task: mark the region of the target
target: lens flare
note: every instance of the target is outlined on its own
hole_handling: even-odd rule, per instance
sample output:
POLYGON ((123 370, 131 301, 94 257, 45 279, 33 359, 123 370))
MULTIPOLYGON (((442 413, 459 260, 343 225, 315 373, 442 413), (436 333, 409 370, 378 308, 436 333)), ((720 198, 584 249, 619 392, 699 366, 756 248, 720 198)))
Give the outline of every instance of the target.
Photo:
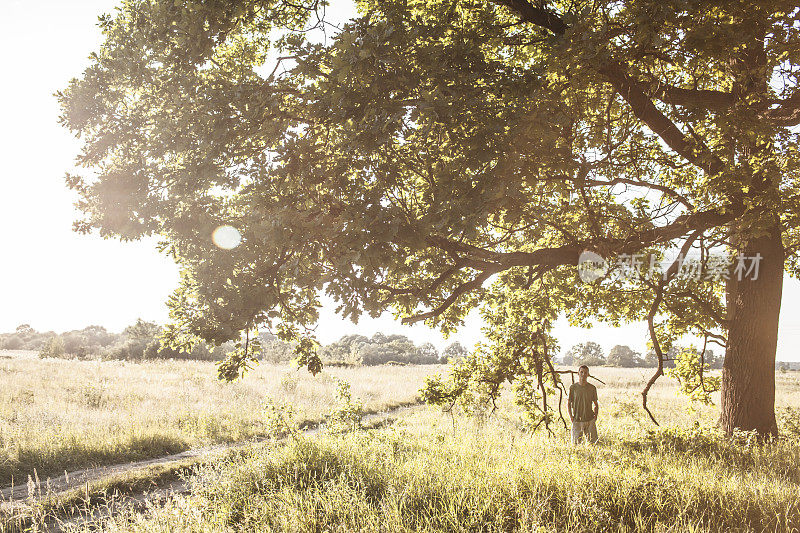
POLYGON ((239 230, 234 227, 227 225, 223 225, 215 229, 212 235, 212 240, 217 247, 228 250, 235 248, 240 244, 242 239, 239 230))

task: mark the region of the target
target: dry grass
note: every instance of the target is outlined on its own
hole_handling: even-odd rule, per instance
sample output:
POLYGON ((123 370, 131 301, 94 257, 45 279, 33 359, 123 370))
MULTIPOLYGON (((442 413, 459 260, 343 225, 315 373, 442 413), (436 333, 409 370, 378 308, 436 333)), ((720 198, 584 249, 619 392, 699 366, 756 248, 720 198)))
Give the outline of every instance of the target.
POLYGON ((335 377, 351 382, 354 395, 363 399, 366 410, 378 410, 414 399, 426 375, 438 367, 383 366, 364 368, 330 368, 314 378, 307 371, 274 365, 259 365, 242 380, 231 384, 217 381, 213 362, 162 361, 142 363, 13 358, 0 361, 0 484, 9 484, 12 480, 24 482, 35 467, 40 478, 93 464, 108 464, 151 457, 180 451, 196 445, 242 440, 265 432, 264 405, 267 399, 293 404, 301 418, 318 421, 332 408, 336 389, 335 377))

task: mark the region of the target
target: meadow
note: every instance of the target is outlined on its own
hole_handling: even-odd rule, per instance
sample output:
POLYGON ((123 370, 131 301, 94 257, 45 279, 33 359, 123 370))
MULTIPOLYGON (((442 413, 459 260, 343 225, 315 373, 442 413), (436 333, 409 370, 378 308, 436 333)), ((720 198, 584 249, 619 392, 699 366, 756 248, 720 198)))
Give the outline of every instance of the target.
POLYGON ((259 364, 241 380, 229 384, 217 380, 215 363, 202 361, 158 361, 138 363, 121 361, 87 361, 56 359, 39 359, 23 353, 15 353, 0 361, 0 485, 22 482, 35 473, 43 481, 49 476, 92 465, 103 465, 155 457, 209 444, 238 441, 267 434, 269 430, 264 408, 268 401, 291 404, 302 420, 320 421, 335 403, 337 378, 351 383, 353 395, 361 398, 367 411, 378 411, 414 401, 426 375, 440 368, 435 366, 384 366, 356 368, 327 368, 316 377, 286 365, 259 364))
MULTIPOLYGON (((77 531, 184 532, 294 531, 576 531, 800 531, 800 441, 796 435, 765 444, 746 435, 726 440, 714 427, 718 406, 694 406, 676 394, 676 383, 663 377, 650 393, 650 406, 662 427, 653 426, 641 408, 640 391, 650 369, 593 368, 591 372, 606 383, 600 386, 599 444, 572 446, 562 425, 554 427, 554 435, 532 430, 511 398, 505 398, 494 415, 473 417, 432 407, 422 408, 386 427, 340 434, 297 434, 297 438, 257 443, 197 467, 189 480, 189 493, 119 513, 98 523, 79 526, 77 531)), ((264 406, 268 398, 294 406, 298 421, 320 419, 333 408, 337 377, 351 383, 354 398, 364 400, 364 410, 377 410, 413 400, 426 375, 443 367, 401 367, 329 368, 319 377, 284 366, 260 365, 240 381, 229 385, 215 380, 213 364, 200 362, 90 362, 17 358, 0 360, 4 382, 2 407, 3 467, 20 471, 33 466, 62 473, 64 462, 109 461, 156 453, 159 441, 168 450, 210 442, 238 440, 268 431, 264 406)), ((786 430, 800 409, 800 373, 778 373, 778 405, 786 430)))

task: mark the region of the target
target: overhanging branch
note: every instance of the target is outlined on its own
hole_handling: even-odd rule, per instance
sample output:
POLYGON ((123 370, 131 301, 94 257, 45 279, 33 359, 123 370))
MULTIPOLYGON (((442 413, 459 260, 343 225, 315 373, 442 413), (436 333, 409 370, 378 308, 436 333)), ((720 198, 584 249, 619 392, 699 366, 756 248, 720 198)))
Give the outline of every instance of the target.
POLYGON ((500 252, 434 235, 428 237, 428 244, 450 253, 476 258, 475 263, 470 263, 470 267, 480 272, 474 279, 458 286, 440 305, 430 311, 403 318, 401 323, 409 324, 439 316, 461 296, 480 287, 484 281, 494 274, 515 267, 526 266, 535 268, 542 273, 559 266, 570 265, 577 265, 581 253, 586 250, 594 250, 604 256, 609 256, 623 253, 633 254, 649 246, 671 241, 693 233, 698 234, 710 228, 728 223, 738 215, 739 211, 731 207, 723 211, 710 210, 678 217, 672 224, 641 231, 626 238, 600 238, 552 248, 543 248, 530 252, 517 251, 511 252, 500 252))

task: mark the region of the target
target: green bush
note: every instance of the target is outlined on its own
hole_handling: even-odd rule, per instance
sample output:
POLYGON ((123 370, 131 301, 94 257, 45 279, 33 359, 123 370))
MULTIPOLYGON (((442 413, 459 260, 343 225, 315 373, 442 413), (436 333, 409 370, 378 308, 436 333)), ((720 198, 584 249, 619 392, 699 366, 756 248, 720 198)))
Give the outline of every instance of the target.
POLYGON ((359 399, 354 400, 351 395, 350 384, 343 380, 337 379, 337 383, 336 404, 333 410, 326 415, 326 429, 332 433, 343 433, 353 431, 361 428, 361 423, 363 416, 363 404, 359 399))

